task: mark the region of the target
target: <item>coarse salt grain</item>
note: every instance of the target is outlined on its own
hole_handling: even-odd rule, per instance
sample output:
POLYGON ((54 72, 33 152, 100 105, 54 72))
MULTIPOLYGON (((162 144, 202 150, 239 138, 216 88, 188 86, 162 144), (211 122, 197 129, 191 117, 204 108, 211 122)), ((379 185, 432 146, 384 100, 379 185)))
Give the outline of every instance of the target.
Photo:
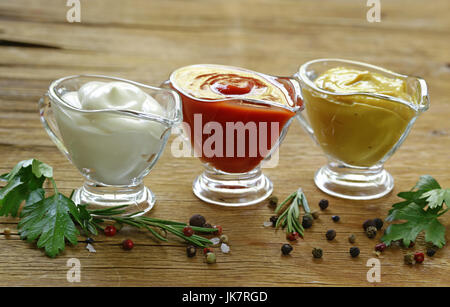
POLYGON ((273 225, 274 224, 270 221, 265 221, 263 224, 264 227, 269 227, 273 225))
POLYGON ((96 253, 96 251, 92 244, 88 243, 86 246, 86 249, 91 253, 96 253))
POLYGON ((221 240, 219 239, 221 238, 216 237, 211 239, 210 240, 214 246, 219 244, 221 240))
POLYGON ((220 249, 221 247, 221 251, 226 254, 227 253, 231 252, 230 251, 230 248, 227 244, 223 243, 222 242, 220 249))

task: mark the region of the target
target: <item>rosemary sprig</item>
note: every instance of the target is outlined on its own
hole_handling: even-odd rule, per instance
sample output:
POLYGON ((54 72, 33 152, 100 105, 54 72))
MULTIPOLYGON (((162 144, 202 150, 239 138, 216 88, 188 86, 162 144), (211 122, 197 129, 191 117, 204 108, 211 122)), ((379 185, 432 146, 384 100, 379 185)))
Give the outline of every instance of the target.
POLYGON ((310 209, 306 197, 300 187, 298 190, 287 197, 284 201, 279 204, 275 210, 275 212, 278 216, 276 224, 276 228, 280 227, 286 228, 286 232, 289 234, 293 232, 297 232, 301 236, 303 236, 304 229, 300 221, 300 207, 302 207, 306 214, 310 214, 310 209))
MULTIPOLYGON (((188 224, 181 222, 153 218, 144 216, 135 216, 141 212, 139 212, 123 216, 122 216, 126 211, 126 206, 117 206, 105 209, 88 210, 85 205, 79 205, 78 207, 80 211, 81 221, 80 225, 87 237, 90 234, 97 235, 97 229, 102 229, 100 224, 107 220, 125 224, 140 229, 146 229, 156 238, 161 241, 168 241, 167 239, 155 230, 155 228, 159 228, 171 233, 192 244, 202 247, 206 247, 213 244, 212 242, 206 238, 195 234, 189 237, 184 235, 182 230, 188 224)), ((213 233, 217 231, 216 229, 190 226, 195 232, 209 233, 213 233)))

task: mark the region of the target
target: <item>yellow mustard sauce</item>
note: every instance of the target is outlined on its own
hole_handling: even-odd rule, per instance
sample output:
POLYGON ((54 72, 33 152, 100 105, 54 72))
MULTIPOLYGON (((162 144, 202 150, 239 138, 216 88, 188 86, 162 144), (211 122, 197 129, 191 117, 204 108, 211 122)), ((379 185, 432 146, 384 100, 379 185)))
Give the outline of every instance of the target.
MULTIPOLYGON (((408 125, 416 113, 412 107, 392 100, 358 94, 341 96, 337 95, 326 95, 303 88, 307 113, 316 138, 320 145, 327 154, 336 159, 350 165, 364 167, 373 166, 378 162, 393 148, 405 131, 408 125)), ((411 104, 417 103, 407 93, 405 81, 398 78, 390 78, 374 72, 356 70, 343 67, 338 67, 329 70, 320 75, 314 82, 317 87, 330 92, 347 94, 356 93, 371 93, 382 94, 399 98, 411 104)))

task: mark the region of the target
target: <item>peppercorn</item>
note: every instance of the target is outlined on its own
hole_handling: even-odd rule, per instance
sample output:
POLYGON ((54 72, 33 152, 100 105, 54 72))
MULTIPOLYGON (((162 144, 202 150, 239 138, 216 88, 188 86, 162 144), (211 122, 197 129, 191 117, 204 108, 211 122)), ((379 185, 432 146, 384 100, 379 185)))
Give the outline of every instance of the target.
POLYGON ((421 264, 424 260, 424 253, 420 252, 416 252, 414 255, 414 259, 416 262, 417 263, 421 264))
POLYGON ((193 214, 195 215, 192 215, 189 221, 189 225, 199 227, 203 227, 206 222, 206 220, 202 215, 198 214, 193 214))
POLYGON ((193 228, 189 226, 185 226, 183 229, 183 234, 188 237, 192 236, 194 233, 193 229, 191 229, 193 228))
POLYGON ((348 237, 348 241, 351 243, 355 243, 356 239, 355 235, 353 234, 352 234, 348 237))
POLYGON ((11 232, 10 228, 6 227, 8 228, 4 228, 3 233, 3 234, 7 236, 11 234, 11 232))
POLYGON ((374 221, 375 220, 370 219, 368 220, 367 220, 363 223, 362 227, 363 225, 364 230, 367 230, 368 227, 372 226, 376 227, 376 225, 374 221))
POLYGON ((271 196, 269 199, 269 206, 272 207, 276 207, 278 204, 278 198, 275 196, 271 196))
POLYGON ((191 257, 190 258, 195 256, 196 254, 197 249, 196 248, 194 245, 188 245, 186 249, 187 257, 191 257))
POLYGON ((214 225, 213 228, 217 229, 216 233, 215 231, 214 234, 219 235, 221 235, 223 231, 222 227, 219 225, 214 225))
POLYGON ((336 236, 336 231, 334 230, 329 230, 326 232, 326 236, 327 240, 331 240, 330 241, 334 239, 336 236))
POLYGON ((271 216, 270 218, 270 222, 272 222, 272 226, 275 227, 278 219, 278 216, 271 216))
POLYGON ((318 211, 313 211, 311 214, 314 219, 318 219, 320 214, 319 213, 318 211))
POLYGON ((290 252, 294 249, 293 248, 290 244, 285 243, 287 244, 283 244, 281 248, 281 251, 283 255, 287 255, 291 253, 290 252))
POLYGON ((216 257, 215 253, 212 252, 208 252, 210 253, 207 253, 206 258, 206 262, 209 264, 214 264, 216 261, 216 257))
POLYGON ((229 240, 228 236, 224 234, 225 235, 221 235, 220 238, 220 242, 223 243, 228 244, 229 240))
POLYGON ((383 252, 386 248, 387 247, 385 243, 380 243, 375 246, 375 251, 383 252))
POLYGON ((94 243, 94 239, 90 237, 88 237, 85 241, 85 243, 91 244, 94 243))
POLYGON ((329 205, 329 201, 325 199, 323 199, 319 201, 319 206, 321 210, 325 210, 329 205))
POLYGON ((411 253, 409 253, 404 256, 404 260, 405 264, 411 265, 414 264, 414 255, 411 253))
POLYGON ((354 258, 359 256, 360 253, 360 249, 357 247, 351 247, 349 251, 351 256, 352 257, 354 258))
POLYGON ((213 227, 210 223, 206 223, 201 227, 206 228, 213 228, 213 227))
POLYGON ((377 230, 380 230, 383 226, 384 223, 382 219, 378 218, 374 218, 376 219, 373 219, 373 221, 377 230))
POLYGON ((311 215, 304 215, 302 220, 302 224, 303 228, 307 229, 308 228, 312 227, 313 223, 313 219, 311 215))
POLYGON ((299 234, 298 233, 294 231, 295 232, 287 233, 286 238, 290 241, 294 241, 298 239, 299 238, 299 234))
POLYGON ((436 250, 432 248, 428 248, 426 252, 427 256, 432 257, 435 255, 436 251, 436 250))
POLYGON ((116 222, 112 225, 117 229, 115 230, 119 231, 123 228, 123 224, 118 222, 116 222))
POLYGON ((106 226, 104 230, 104 234, 107 236, 113 236, 115 235, 117 231, 115 227, 116 226, 111 225, 107 225, 109 226, 106 226))
POLYGON ((209 253, 213 252, 214 251, 210 248, 205 247, 203 250, 203 252, 205 256, 209 253))
POLYGON ((377 230, 375 226, 369 226, 366 230, 366 234, 368 238, 375 238, 376 234, 377 234, 377 230))
POLYGON ((318 248, 313 248, 312 253, 313 257, 317 259, 322 258, 323 254, 323 253, 322 249, 318 248))
POLYGON ((332 216, 332 220, 335 222, 339 222, 340 221, 340 217, 338 216, 332 216))
POLYGON ((122 246, 124 250, 129 250, 133 249, 134 245, 134 242, 132 240, 128 239, 127 239, 122 242, 122 246))

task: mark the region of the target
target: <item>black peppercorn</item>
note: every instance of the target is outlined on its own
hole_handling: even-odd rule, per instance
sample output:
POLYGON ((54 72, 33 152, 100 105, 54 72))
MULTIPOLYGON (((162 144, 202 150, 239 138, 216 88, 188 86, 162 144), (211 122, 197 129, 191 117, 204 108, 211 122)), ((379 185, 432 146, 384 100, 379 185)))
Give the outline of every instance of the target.
POLYGON ((360 249, 357 247, 351 247, 349 252, 350 252, 351 257, 355 258, 355 257, 359 256, 360 252, 360 249))
POLYGON ((89 243, 90 244, 94 243, 94 239, 89 237, 85 240, 85 243, 89 243))
POLYGON ((374 218, 376 219, 373 219, 373 221, 377 230, 380 230, 383 226, 384 223, 382 219, 378 218, 374 218))
POLYGON ((326 232, 326 236, 327 240, 331 240, 330 241, 334 239, 336 236, 336 231, 334 230, 329 230, 326 232))
POLYGON ((365 229, 366 231, 368 227, 372 226, 376 227, 376 225, 374 221, 375 220, 370 219, 368 220, 366 220, 363 224, 364 231, 365 229))
POLYGON ((332 216, 332 220, 335 222, 339 222, 340 218, 339 216, 332 216))
POLYGON ((432 257, 435 255, 436 251, 436 250, 432 248, 428 248, 426 252, 427 256, 432 257))
POLYGON ((272 207, 276 207, 278 204, 278 198, 275 196, 271 196, 269 199, 269 206, 272 207))
POLYGON ((313 219, 311 215, 305 215, 304 217, 303 215, 302 224, 303 228, 308 229, 306 228, 310 228, 313 224, 313 219))
POLYGON ((368 238, 375 238, 376 234, 377 234, 377 230, 375 226, 369 226, 366 230, 366 234, 368 238))
POLYGON ((202 227, 203 227, 206 222, 206 220, 203 216, 199 214, 195 214, 190 218, 189 223, 191 226, 202 227))
POLYGON ((291 253, 290 252, 294 249, 293 248, 290 244, 285 243, 287 244, 283 244, 281 248, 281 250, 283 255, 287 255, 291 253))
POLYGON ((321 210, 325 210, 329 205, 329 204, 328 200, 324 199, 322 199, 321 201, 320 199, 319 206, 321 210))
POLYGON ((278 219, 278 216, 271 216, 270 218, 270 222, 272 222, 272 226, 275 227, 278 219))
POLYGON ((323 253, 322 249, 318 248, 313 248, 312 253, 313 257, 317 259, 322 258, 323 254, 323 253))
POLYGON ((186 249, 187 256, 190 257, 194 257, 196 254, 196 247, 193 245, 188 245, 186 249))
POLYGON ((355 243, 356 239, 355 235, 353 234, 351 234, 348 238, 349 242, 351 243, 355 243))

